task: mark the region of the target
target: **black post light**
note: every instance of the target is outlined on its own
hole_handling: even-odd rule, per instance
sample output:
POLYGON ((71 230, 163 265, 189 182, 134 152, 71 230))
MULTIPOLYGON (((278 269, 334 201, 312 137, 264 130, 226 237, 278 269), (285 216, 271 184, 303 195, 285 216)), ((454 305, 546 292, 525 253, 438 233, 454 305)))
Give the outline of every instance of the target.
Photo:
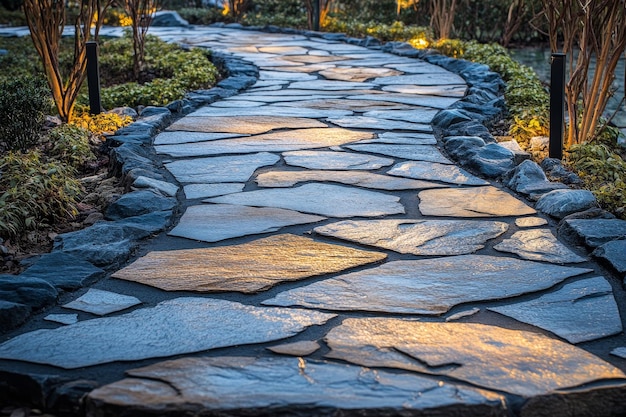
POLYGON ((313 30, 315 31, 319 31, 320 29, 320 0, 314 0, 313 5, 314 10, 313 11, 313 30))
POLYGON ((564 109, 565 79, 565 62, 566 54, 562 53, 552 53, 551 66, 550 110, 550 127, 549 150, 549 157, 561 160, 563 155, 564 109))
POLYGON ((87 69, 87 75, 89 99, 90 113, 94 115, 102 113, 101 112, 100 80, 98 58, 98 43, 94 41, 90 41, 86 43, 87 69))

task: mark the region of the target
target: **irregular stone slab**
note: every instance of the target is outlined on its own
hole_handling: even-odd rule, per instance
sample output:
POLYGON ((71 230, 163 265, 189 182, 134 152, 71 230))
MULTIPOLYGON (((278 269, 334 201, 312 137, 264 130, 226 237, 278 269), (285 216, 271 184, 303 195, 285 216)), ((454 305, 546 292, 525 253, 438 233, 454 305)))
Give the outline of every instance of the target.
POLYGON ((214 197, 243 191, 245 184, 243 183, 218 183, 216 184, 190 184, 185 186, 184 189, 185 195, 187 199, 194 199, 214 197))
POLYGON ((166 131, 157 135, 154 139, 154 145, 169 145, 185 143, 203 142, 237 137, 241 136, 240 134, 224 133, 189 132, 181 131, 172 131, 170 132, 166 131))
POLYGON ((149 285, 167 291, 219 292, 234 291, 246 293, 255 293, 267 290, 282 282, 296 281, 316 276, 340 272, 350 268, 381 261, 387 258, 385 254, 316 242, 311 239, 287 234, 269 237, 240 245, 199 249, 150 252, 127 267, 114 273, 112 277, 149 285))
POLYGON ((310 308, 347 311, 375 311, 379 312, 438 315, 445 313, 453 307, 462 303, 503 299, 547 289, 570 277, 590 272, 590 269, 572 268, 507 258, 479 255, 463 255, 443 258, 390 262, 378 267, 344 275, 280 293, 275 297, 263 302, 267 305, 292 306, 296 305, 310 308))
POLYGON ((167 235, 208 242, 215 242, 236 237, 273 232, 287 226, 319 222, 326 219, 325 217, 310 215, 278 208, 264 208, 222 204, 204 204, 202 205, 188 207, 175 228, 170 231, 167 235))
POLYGON ((81 258, 62 252, 55 252, 41 255, 34 264, 24 271, 21 275, 40 279, 47 281, 56 287, 66 290, 73 290, 81 288, 94 282, 105 275, 105 271, 95 266, 81 258))
POLYGON ((511 216, 522 216, 536 213, 536 211, 519 200, 495 187, 488 186, 465 189, 445 189, 427 190, 420 192, 418 196, 420 200, 419 209, 423 215, 458 217, 488 217, 511 216))
POLYGON ((446 322, 455 321, 465 317, 469 317, 478 313, 481 310, 478 308, 473 308, 473 309, 462 311, 455 314, 451 315, 445 319, 446 322))
POLYGON ((456 98, 463 98, 467 90, 467 85, 446 85, 440 86, 436 85, 432 86, 402 85, 391 85, 389 86, 384 86, 381 90, 392 92, 406 94, 426 95, 431 96, 438 96, 456 98))
POLYGON ((55 239, 53 252, 61 252, 73 255, 83 259, 97 266, 110 266, 125 261, 130 255, 130 253, 135 246, 134 239, 137 235, 137 231, 129 230, 122 225, 118 225, 110 222, 98 222, 90 227, 80 230, 59 235, 55 239))
MULTIPOLYGON (((405 104, 388 102, 384 101, 358 100, 352 100, 341 98, 334 99, 330 98, 325 99, 310 100, 293 103, 282 103, 281 106, 298 107, 303 109, 307 108, 312 109, 322 109, 326 111, 329 109, 344 110, 349 111, 347 115, 352 114, 353 111, 380 110, 401 110, 415 107, 405 104)), ((340 116, 329 116, 328 117, 342 117, 340 116)))
POLYGON ((167 197, 160 193, 145 189, 126 193, 117 200, 108 206, 105 212, 105 217, 110 220, 119 220, 151 213, 171 210, 176 206, 177 202, 175 198, 167 197))
POLYGON ((339 128, 325 128, 290 130, 243 138, 227 139, 216 141, 187 144, 155 146, 157 153, 170 155, 174 157, 187 157, 226 154, 243 154, 259 152, 278 152, 318 148, 340 145, 374 137, 371 133, 353 131, 339 128))
POLYGON ((262 134, 277 129, 293 129, 326 127, 320 122, 306 118, 279 117, 263 116, 210 116, 190 115, 175 122, 166 130, 171 131, 183 131, 217 133, 256 134, 262 134))
POLYGON ((268 53, 282 55, 303 55, 308 53, 308 49, 302 47, 296 46, 267 46, 258 48, 259 52, 268 53))
POLYGON ((156 190, 166 196, 172 197, 175 196, 178 190, 178 186, 174 184, 168 182, 146 177, 144 176, 138 176, 135 180, 131 186, 135 189, 142 189, 147 188, 156 190))
POLYGON ((593 251, 593 256, 603 259, 609 263, 619 274, 626 274, 626 240, 621 239, 609 242, 597 248, 593 251))
POLYGON ((433 109, 425 109, 406 110, 374 110, 363 113, 363 116, 372 118, 381 119, 396 120, 414 123, 420 123, 429 124, 438 111, 433 109))
POLYGON ((34 309, 42 308, 55 302, 58 295, 58 291, 52 284, 45 280, 24 275, 18 275, 0 274, 0 300, 16 304, 20 304, 28 306, 34 309))
MULTIPOLYGON (((239 100, 224 100, 214 103, 212 103, 210 107, 227 108, 254 108, 265 105, 265 103, 259 101, 239 100)), ((280 88, 275 88, 278 89, 280 88)))
POLYGON ((580 190, 564 189, 560 190, 555 190, 543 195, 537 202, 536 209, 549 215, 560 219, 570 214, 583 211, 597 206, 597 202, 594 195, 589 190, 580 190))
MULTIPOLYGON (((296 103, 303 101, 322 99, 328 98, 329 99, 335 98, 336 99, 343 97, 337 93, 333 94, 325 94, 322 92, 315 94, 291 94, 286 93, 281 95, 275 94, 268 94, 268 92, 261 92, 259 93, 250 93, 233 96, 231 100, 257 101, 270 104, 277 106, 281 106, 287 103, 296 103)), ((275 90, 278 91, 287 91, 285 90, 275 90)), ((197 116, 197 114, 193 114, 193 116, 197 116)))
POLYGON ((417 255, 456 255, 472 253, 483 248, 487 240, 494 239, 507 231, 508 225, 502 222, 484 221, 438 220, 390 220, 382 220, 344 221, 314 228, 315 232, 326 236, 330 236, 358 243, 387 249, 402 253, 409 253, 417 255))
POLYGON ((617 219, 565 219, 561 224, 559 228, 559 234, 567 238, 578 240, 590 247, 594 248, 614 240, 626 237, 626 221, 617 219))
POLYGON ((444 72, 440 73, 432 74, 429 73, 425 74, 405 75, 381 77, 374 80, 372 82, 379 85, 408 85, 429 86, 436 85, 434 86, 447 85, 465 85, 465 80, 458 75, 448 72, 444 72))
POLYGON ((346 128, 369 129, 374 129, 390 131, 391 130, 405 130, 423 132, 432 132, 432 127, 427 123, 413 123, 396 120, 393 121, 385 119, 361 116, 347 116, 343 118, 329 118, 328 121, 339 126, 346 128))
POLYGON ((512 178, 505 184, 514 191, 527 195, 534 194, 543 194, 554 190, 568 188, 565 184, 559 183, 554 183, 549 181, 541 167, 533 161, 528 160, 524 161, 514 169, 512 178))
MULTIPOLYGON (((279 58, 285 61, 292 62, 310 64, 316 64, 337 61, 342 61, 347 58, 343 56, 325 56, 303 55, 298 56, 283 56, 279 58)), ((320 90, 324 90, 324 88, 319 88, 320 90)), ((310 88, 313 89, 319 89, 317 88, 310 88)), ((302 88, 301 86, 296 88, 302 88)))
POLYGON ((139 309, 123 315, 82 321, 75 324, 52 329, 44 329, 22 334, 0 345, 0 358, 46 364, 68 369, 72 369, 118 361, 128 361, 171 356, 229 346, 268 342, 294 336, 310 326, 323 324, 335 315, 303 310, 254 307, 228 301, 206 298, 182 297, 161 302, 154 307, 139 309))
POLYGON ((353 82, 329 80, 317 80, 313 81, 294 82, 290 86, 290 88, 299 89, 321 91, 325 91, 356 90, 375 88, 375 84, 364 82, 353 82))
MULTIPOLYGON (((275 93, 284 93, 276 97, 272 96, 265 98, 264 102, 270 102, 277 101, 276 103, 262 106, 238 108, 236 113, 246 118, 257 117, 265 119, 269 117, 284 118, 305 118, 314 119, 332 117, 342 117, 353 113, 349 109, 344 109, 333 107, 322 108, 318 109, 314 108, 308 108, 308 103, 317 101, 312 99, 310 92, 306 96, 286 98, 285 90, 280 90, 275 93)), ((233 115, 233 109, 225 108, 203 107, 188 116, 190 117, 211 116, 229 117, 233 115)), ((255 95, 251 95, 245 96, 239 95, 236 100, 245 101, 261 101, 261 96, 255 95)), ((331 99, 331 97, 325 96, 320 100, 326 100, 331 99)), ((266 95, 272 92, 265 92, 266 95)))
POLYGON ((332 170, 375 170, 393 164, 394 160, 387 158, 348 152, 322 151, 295 151, 283 153, 283 157, 288 165, 303 167, 309 169, 332 170))
POLYGON ((349 81, 362 82, 372 78, 381 77, 400 75, 401 73, 396 70, 385 68, 350 67, 334 67, 319 72, 318 73, 327 79, 332 80, 349 81))
POLYGON ((396 165, 386 174, 403 177, 443 182, 448 183, 462 185, 490 185, 487 181, 481 179, 458 167, 453 165, 422 161, 407 161, 396 165))
POLYGON ((73 301, 64 305, 65 308, 87 312, 101 316, 123 310, 141 304, 141 301, 135 297, 116 293, 92 288, 90 288, 86 293, 73 301))
POLYGON ((422 145, 437 145, 437 140, 433 134, 425 133, 385 132, 386 133, 378 134, 376 139, 366 140, 361 141, 357 143, 378 143, 399 144, 422 145))
POLYGON ((579 343, 593 340, 621 333, 622 325, 618 308, 614 298, 611 285, 602 277, 595 277, 568 283, 558 290, 528 301, 496 307, 489 307, 488 309, 551 332, 571 343, 579 343))
POLYGON ((307 356, 313 353, 322 347, 315 341, 301 341, 297 342, 268 347, 267 349, 275 353, 280 354, 294 356, 307 356))
POLYGON ((306 171, 272 171, 263 173, 258 176, 256 180, 257 184, 261 187, 291 187, 301 182, 307 182, 311 181, 322 182, 335 182, 367 188, 386 190, 402 190, 417 189, 440 188, 445 186, 430 182, 416 180, 396 178, 367 172, 357 171, 308 170, 306 171))
POLYGON ((214 157, 175 161, 164 165, 180 183, 219 183, 246 182, 259 167, 275 165, 280 159, 277 155, 265 152, 243 155, 214 157))
POLYGON ((533 227, 546 225, 548 224, 547 220, 544 219, 539 217, 527 217, 523 218, 520 218, 515 220, 515 222, 516 226, 521 227, 533 227))
POLYGON ((65 325, 77 323, 78 321, 78 314, 50 314, 46 316, 45 315, 44 320, 45 320, 61 324, 65 324, 65 325))
POLYGON ((549 229, 534 229, 516 232, 509 238, 494 246, 494 249, 503 252, 515 253, 524 259, 556 263, 574 263, 585 262, 587 259, 577 255, 563 244, 557 240, 549 229))
POLYGON ((440 151, 435 146, 425 145, 404 145, 382 144, 356 144, 352 145, 346 145, 345 147, 353 151, 375 153, 398 158, 434 162, 445 164, 452 164, 452 162, 442 155, 440 151))
POLYGON ((453 384, 418 375, 393 373, 381 370, 374 370, 358 366, 297 358, 276 357, 270 358, 221 357, 217 358, 185 358, 128 371, 129 378, 105 386, 92 391, 87 398, 87 407, 103 413, 114 413, 121 408, 134 411, 136 415, 162 414, 164 410, 176 410, 177 414, 192 414, 201 409, 209 413, 233 416, 258 415, 317 415, 368 416, 431 415, 434 410, 446 410, 446 414, 473 417, 493 416, 502 417, 506 416, 505 399, 499 395, 482 390, 453 384))
POLYGON ((362 319, 349 318, 328 333, 326 340, 332 350, 327 356, 370 367, 391 367, 447 376, 469 382, 474 385, 507 392, 524 397, 544 395, 603 379, 624 378, 624 374, 617 368, 589 353, 566 343, 535 333, 473 323, 433 323, 380 318, 362 319))
POLYGON ((259 73, 259 80, 276 80, 299 81, 311 81, 318 79, 315 76, 300 72, 287 72, 275 71, 261 70, 259 73))
POLYGON ((626 359, 626 347, 620 347, 612 350, 610 353, 615 356, 625 359, 626 359))
POLYGON ((353 100, 372 100, 385 101, 406 104, 417 106, 429 107, 439 109, 446 109, 448 108, 459 100, 458 98, 454 98, 433 96, 406 94, 391 93, 387 94, 379 94, 371 93, 369 94, 365 94, 350 96, 346 98, 353 100))
POLYGON ((356 216, 371 217, 405 213, 399 197, 389 195, 371 191, 335 185, 311 183, 296 188, 288 189, 274 189, 260 190, 228 195, 207 200, 212 203, 281 208, 332 217, 352 217, 356 216))

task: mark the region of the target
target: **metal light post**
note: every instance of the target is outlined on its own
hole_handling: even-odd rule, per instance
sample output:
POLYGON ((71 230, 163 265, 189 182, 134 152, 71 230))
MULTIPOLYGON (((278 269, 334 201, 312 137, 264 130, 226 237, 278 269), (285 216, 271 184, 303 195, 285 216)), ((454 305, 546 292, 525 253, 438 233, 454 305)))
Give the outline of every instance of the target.
POLYGON ((313 30, 315 31, 319 31, 320 29, 320 0, 314 0, 313 3, 313 9, 314 7, 313 14, 313 30))
POLYGON ((87 71, 87 76, 89 96, 90 113, 95 115, 101 113, 100 80, 98 58, 98 42, 91 41, 86 43, 87 71))
POLYGON ((566 54, 560 53, 553 53, 551 61, 551 77, 550 100, 550 127, 549 150, 549 157, 561 160, 563 155, 564 109, 565 79, 565 62, 566 54))

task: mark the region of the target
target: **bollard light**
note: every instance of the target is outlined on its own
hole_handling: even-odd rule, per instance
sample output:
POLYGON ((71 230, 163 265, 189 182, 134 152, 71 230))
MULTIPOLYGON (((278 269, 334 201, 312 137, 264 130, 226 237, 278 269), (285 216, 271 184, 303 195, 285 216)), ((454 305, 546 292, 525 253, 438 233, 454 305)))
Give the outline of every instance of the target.
POLYGON ((551 61, 551 77, 550 100, 550 127, 549 150, 549 157, 561 160, 563 155, 564 109, 565 79, 565 62, 566 54, 562 53, 553 53, 551 61))
POLYGON ((86 42, 87 72, 88 89, 89 97, 90 113, 94 115, 102 113, 101 112, 100 80, 98 58, 98 43, 94 41, 86 42))
POLYGON ((313 30, 315 31, 319 31, 320 29, 320 12, 321 14, 320 7, 320 0, 314 0, 313 5, 314 8, 313 13, 313 30))

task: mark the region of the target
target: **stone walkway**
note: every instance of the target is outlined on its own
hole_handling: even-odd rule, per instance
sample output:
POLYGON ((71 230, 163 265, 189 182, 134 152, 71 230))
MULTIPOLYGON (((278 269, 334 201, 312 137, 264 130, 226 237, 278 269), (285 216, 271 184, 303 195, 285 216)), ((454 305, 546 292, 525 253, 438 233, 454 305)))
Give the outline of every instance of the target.
MULTIPOLYGON (((433 132, 432 118, 464 97, 468 88, 464 78, 431 63, 323 38, 207 27, 190 29, 150 29, 162 38, 234 55, 259 67, 259 79, 238 77, 252 86, 239 94, 229 94, 175 121, 153 139, 155 158, 169 171, 165 177, 144 172, 142 186, 108 212, 109 221, 121 219, 141 201, 157 201, 149 214, 167 213, 178 203, 180 217, 171 230, 143 243, 134 259, 88 289, 64 295, 59 305, 32 319, 0 344, 0 367, 11 375, 26 375, 43 385, 57 377, 67 382, 58 395, 66 399, 85 392, 88 416, 201 415, 332 416, 398 415, 529 416, 618 415, 626 411, 626 364, 622 321, 623 291, 616 277, 591 260, 584 246, 567 246, 556 238, 556 221, 493 182, 474 176, 447 158, 433 132)), ((96 255, 105 257, 122 239, 114 240, 96 255)), ((61 252, 73 254, 67 237, 61 252)), ((613 231, 624 224, 614 219, 613 231)))

